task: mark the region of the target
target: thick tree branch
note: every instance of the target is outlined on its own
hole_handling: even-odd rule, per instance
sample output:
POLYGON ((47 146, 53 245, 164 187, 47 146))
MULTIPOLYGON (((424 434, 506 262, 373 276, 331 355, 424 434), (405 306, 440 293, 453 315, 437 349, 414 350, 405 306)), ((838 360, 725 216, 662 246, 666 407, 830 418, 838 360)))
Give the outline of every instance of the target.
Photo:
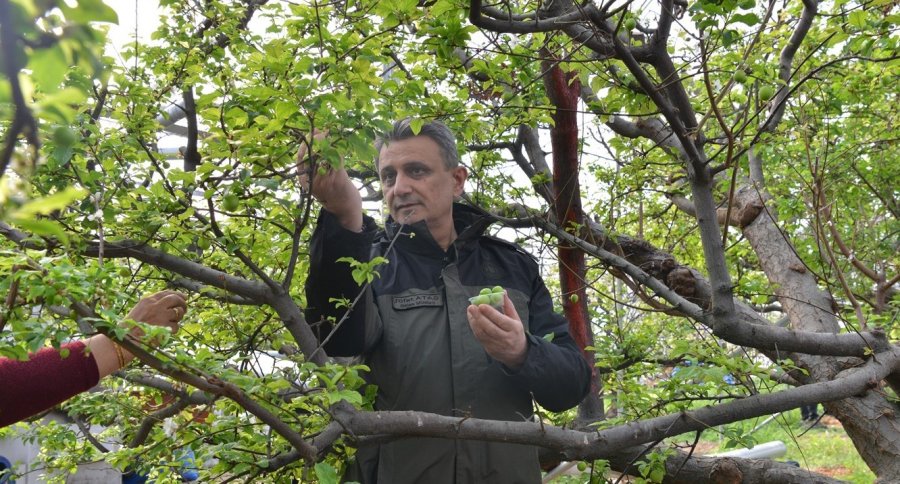
POLYGON ((295 340, 303 353, 308 360, 319 365, 324 364, 327 360, 327 355, 321 349, 318 343, 318 340, 307 322, 302 312, 293 299, 287 291, 280 291, 272 296, 269 302, 271 306, 278 314, 286 328, 295 340))
POLYGON ((181 401, 185 401, 190 405, 208 405, 213 403, 214 399, 200 391, 189 392, 167 380, 146 374, 139 374, 127 373, 120 370, 114 373, 114 375, 131 383, 159 390, 165 393, 172 395, 181 401))
MULTIPOLYGON (((709 58, 704 39, 700 39, 701 61, 701 67, 703 75, 703 79, 707 94, 711 104, 711 109, 715 116, 720 128, 725 135, 726 139, 726 159, 723 166, 732 168, 732 172, 726 204, 727 205, 724 216, 724 221, 730 221, 733 204, 732 204, 738 170, 736 165, 733 166, 733 154, 735 142, 734 135, 725 120, 719 108, 717 98, 714 93, 712 83, 710 79, 708 66, 709 58)), ((722 246, 726 246, 729 223, 718 222, 722 227, 722 246)))
MULTIPOLYGON (((510 15, 495 8, 483 6, 482 0, 471 0, 469 21, 475 26, 498 33, 509 33, 524 34, 542 32, 548 32, 561 30, 568 24, 586 21, 586 13, 578 10, 573 10, 557 16, 548 18, 542 18, 538 15, 521 16, 517 15, 510 15)), ((583 7, 586 11, 597 10, 593 3, 583 7)))
POLYGON ((201 158, 198 149, 198 141, 199 135, 196 108, 192 86, 187 86, 183 91, 184 110, 187 120, 188 127, 187 140, 187 145, 184 154, 184 163, 183 167, 185 172, 194 172, 201 163, 201 158))
POLYGON ((241 305, 253 305, 257 306, 262 303, 258 300, 250 299, 229 293, 221 294, 209 294, 210 286, 205 285, 193 280, 184 278, 178 278, 170 281, 172 286, 200 294, 208 298, 230 304, 241 305))
MULTIPOLYGON (((705 166, 706 162, 704 154, 695 145, 687 128, 682 121, 675 106, 662 95, 660 91, 632 53, 628 46, 624 45, 617 37, 612 37, 613 46, 617 57, 623 62, 645 92, 651 99, 668 122, 671 128, 691 162, 687 164, 689 175, 694 176, 694 172, 698 166, 705 166)), ((664 81, 680 85, 672 79, 666 79, 668 67, 674 74, 674 67, 669 59, 668 63, 656 60, 662 67, 656 66, 664 81)))
POLYGON ((783 84, 771 101, 771 114, 759 131, 771 131, 781 122, 785 109, 786 104, 785 100, 789 94, 789 88, 793 72, 793 63, 794 57, 808 33, 816 16, 818 4, 817 0, 803 0, 804 7, 799 21, 787 44, 782 51, 779 60, 779 78, 783 84))
MULTIPOLYGON (((264 284, 234 276, 170 254, 149 246, 141 242, 129 240, 124 240, 116 242, 106 242, 105 249, 105 256, 111 258, 129 257, 181 275, 208 285, 220 288, 239 295, 245 298, 263 303, 270 299, 272 292, 264 284)), ((97 243, 90 243, 83 253, 87 256, 93 256, 98 252, 97 243)))
MULTIPOLYGON (((667 51, 665 46, 656 46, 657 50, 651 63, 654 67, 659 77, 661 90, 665 92, 668 103, 674 108, 674 113, 664 114, 677 133, 681 126, 686 131, 687 137, 697 141, 697 145, 703 144, 703 133, 698 130, 698 124, 693 106, 673 62, 667 51), (675 115, 680 120, 678 124, 672 123, 675 115)), ((703 159, 697 155, 702 153, 698 148, 695 153, 687 146, 688 142, 679 135, 679 138, 695 162, 705 162, 705 154, 703 159)), ((674 0, 663 0, 661 7, 663 12, 670 12, 674 7, 674 0)), ((661 23, 668 14, 664 13, 661 18, 661 23)), ((654 100, 658 107, 663 108, 659 103, 654 100)), ((628 68, 634 73, 633 68, 628 68)))
POLYGON ((509 150, 514 160, 520 168, 528 177, 537 193, 550 204, 553 199, 553 192, 550 180, 552 176, 547 167, 544 154, 537 142, 537 136, 530 127, 520 125, 516 142, 509 150), (523 147, 528 155, 523 154, 523 147))
POLYGON ((463 417, 452 417, 413 411, 375 412, 359 412, 344 408, 335 413, 335 418, 346 428, 347 434, 359 437, 376 435, 402 437, 429 437, 506 442, 540 446, 558 451, 571 460, 582 460, 604 458, 619 452, 622 448, 635 446, 690 432, 701 431, 721 424, 793 409, 800 405, 850 398, 863 394, 877 387, 877 382, 900 367, 900 349, 895 348, 868 362, 862 367, 846 371, 835 380, 803 386, 776 393, 755 395, 723 404, 640 421, 594 432, 567 430, 539 423, 494 421, 463 417))
MULTIPOLYGON (((685 298, 638 266, 621 257, 571 234, 538 216, 530 218, 531 223, 560 239, 570 242, 649 288, 672 305, 674 309, 712 329, 715 335, 733 344, 752 347, 764 350, 784 352, 796 352, 820 355, 845 356, 865 356, 872 351, 881 352, 890 348, 884 332, 879 330, 854 334, 799 332, 773 326, 751 311, 736 311, 730 320, 714 321, 701 307, 685 298)), ((677 278, 691 277, 691 284, 697 285, 699 278, 679 271, 677 278)), ((604 240, 604 233, 595 233, 597 240, 604 240)), ((671 265, 667 273, 674 272, 671 265)), ((505 223, 508 219, 497 217, 505 223)))
POLYGON ((641 118, 633 122, 628 121, 624 118, 620 116, 612 116, 606 125, 617 134, 629 138, 646 138, 654 142, 658 146, 674 151, 680 160, 684 161, 688 160, 687 154, 678 140, 674 135, 670 128, 657 118, 641 118))
MULTIPOLYGON (((675 450, 675 454, 666 460, 666 476, 663 482, 667 484, 675 484, 726 483, 730 482, 782 484, 837 484, 845 482, 786 463, 773 461, 769 459, 752 459, 721 457, 712 457, 692 455, 680 450, 675 450)), ((634 473, 634 466, 648 451, 646 446, 637 446, 622 451, 609 457, 610 468, 618 471, 634 473)))
MULTIPOLYGON (((546 93, 554 108, 552 115, 554 122, 550 132, 553 155, 553 208, 557 219, 566 227, 581 226, 584 220, 579 179, 579 142, 577 106, 581 94, 580 84, 574 72, 564 72, 556 62, 544 61, 543 67, 545 72, 543 78, 546 93)), ((563 296, 563 312, 569 323, 569 331, 589 365, 593 365, 595 358, 593 351, 588 349, 593 346, 593 333, 590 327, 585 279, 587 271, 584 252, 570 243, 561 240, 557 248, 560 284, 563 296)), ((579 420, 591 422, 604 418, 603 403, 600 397, 601 385, 597 373, 593 370, 590 394, 579 404, 579 420)))

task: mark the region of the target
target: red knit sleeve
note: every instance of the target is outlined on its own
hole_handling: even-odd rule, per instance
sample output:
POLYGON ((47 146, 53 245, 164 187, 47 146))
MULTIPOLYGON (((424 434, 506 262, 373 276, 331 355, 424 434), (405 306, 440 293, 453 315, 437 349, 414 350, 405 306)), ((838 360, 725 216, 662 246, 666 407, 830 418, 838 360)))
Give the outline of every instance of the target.
POLYGON ((87 390, 97 384, 99 380, 98 369, 93 355, 85 354, 85 343, 78 341, 61 346, 69 350, 69 355, 64 359, 56 349, 48 348, 31 355, 29 360, 22 361, 0 358, 0 427, 8 425, 50 408, 77 394, 87 390))

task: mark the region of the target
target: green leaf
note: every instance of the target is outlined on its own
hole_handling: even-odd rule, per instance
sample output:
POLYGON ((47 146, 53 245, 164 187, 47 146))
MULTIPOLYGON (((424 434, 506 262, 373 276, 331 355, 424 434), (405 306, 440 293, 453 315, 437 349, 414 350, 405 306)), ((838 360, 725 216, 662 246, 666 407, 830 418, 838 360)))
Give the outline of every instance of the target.
POLYGON ((249 119, 247 112, 242 109, 238 107, 232 107, 225 112, 225 119, 231 126, 236 127, 240 127, 246 125, 249 119))
POLYGON ((275 114, 277 119, 283 120, 287 119, 299 111, 298 106, 294 103, 280 101, 275 104, 275 114))
POLYGON ((50 114, 48 119, 57 121, 63 124, 70 124, 74 121, 75 113, 71 106, 76 106, 82 104, 86 98, 84 91, 75 87, 68 87, 57 91, 43 98, 37 105, 39 114, 50 114))
POLYGON ((349 257, 343 257, 336 260, 339 262, 346 262, 351 266, 352 270, 351 274, 355 282, 361 286, 366 283, 371 283, 379 274, 375 268, 380 265, 389 263, 388 259, 378 256, 380 257, 374 257, 370 262, 362 262, 349 257))
POLYGON ((63 228, 60 224, 54 221, 46 219, 19 219, 13 218, 12 222, 19 227, 36 235, 55 238, 59 240, 64 244, 68 244, 68 237, 63 228))
POLYGON ((410 121, 410 128, 414 135, 418 135, 421 130, 421 129, 424 124, 424 120, 420 118, 415 118, 410 121))
POLYGON ((28 66, 32 72, 32 77, 43 92, 50 93, 58 90, 61 83, 70 69, 69 63, 62 48, 58 43, 50 47, 34 51, 29 58, 28 66))
POLYGON ((759 17, 754 13, 747 13, 743 14, 737 14, 731 17, 732 22, 739 22, 751 26, 758 24, 760 21, 759 17))
POLYGON ((28 351, 24 348, 20 346, 16 345, 0 345, 0 356, 1 356, 15 360, 23 361, 28 358, 28 351))
POLYGON ((314 466, 314 470, 319 483, 320 484, 337 484, 339 480, 336 470, 329 464, 325 462, 319 462, 314 466))
POLYGON ((850 25, 861 29, 866 26, 866 21, 867 15, 865 11, 861 10, 855 10, 848 15, 848 21, 850 25))
POLYGON ((75 187, 69 187, 61 191, 43 198, 33 200, 27 203, 11 214, 12 218, 25 219, 31 218, 37 215, 45 215, 57 210, 64 208, 73 202, 86 196, 88 192, 84 189, 75 187))
POLYGON ((64 2, 60 2, 59 6, 68 20, 77 23, 86 23, 94 21, 118 24, 118 17, 116 11, 107 5, 101 0, 79 0, 77 7, 70 7, 64 2))

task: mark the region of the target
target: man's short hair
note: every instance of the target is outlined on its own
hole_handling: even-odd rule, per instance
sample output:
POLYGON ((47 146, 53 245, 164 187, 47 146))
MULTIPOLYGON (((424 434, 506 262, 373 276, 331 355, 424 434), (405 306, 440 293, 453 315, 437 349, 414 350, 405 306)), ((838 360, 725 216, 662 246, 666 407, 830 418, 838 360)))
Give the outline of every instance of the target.
POLYGON ((380 161, 380 152, 383 147, 393 141, 399 141, 419 136, 426 136, 432 139, 438 146, 446 169, 453 169, 459 165, 459 155, 454 134, 443 122, 436 120, 423 124, 417 135, 412 131, 411 122, 414 118, 408 117, 395 122, 390 130, 384 133, 376 139, 375 146, 376 151, 375 162, 376 170, 380 161))

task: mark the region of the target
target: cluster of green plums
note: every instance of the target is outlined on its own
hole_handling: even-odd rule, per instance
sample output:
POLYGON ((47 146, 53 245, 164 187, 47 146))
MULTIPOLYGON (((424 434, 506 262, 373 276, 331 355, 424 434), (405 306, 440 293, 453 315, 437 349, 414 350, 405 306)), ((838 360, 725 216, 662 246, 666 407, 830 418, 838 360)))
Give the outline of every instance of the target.
POLYGON ((504 288, 500 286, 495 286, 492 288, 483 288, 479 293, 479 295, 469 298, 470 303, 476 305, 487 304, 499 307, 503 305, 504 288))

